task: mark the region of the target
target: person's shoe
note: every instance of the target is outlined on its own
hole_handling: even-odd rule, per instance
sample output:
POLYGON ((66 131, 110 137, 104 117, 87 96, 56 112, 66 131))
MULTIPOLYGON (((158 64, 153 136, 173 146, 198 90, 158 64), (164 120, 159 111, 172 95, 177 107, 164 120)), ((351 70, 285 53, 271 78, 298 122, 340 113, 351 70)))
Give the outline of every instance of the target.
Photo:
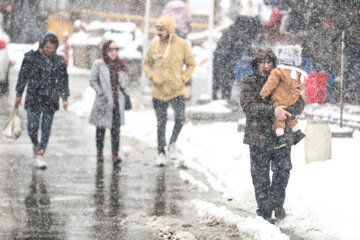
POLYGON ((166 165, 166 157, 164 153, 159 153, 156 160, 156 165, 161 167, 166 165))
POLYGON ((295 145, 301 141, 306 135, 305 134, 300 131, 302 130, 297 130, 299 131, 294 132, 294 140, 293 144, 295 145))
POLYGON ((177 159, 178 157, 178 153, 176 147, 176 143, 170 143, 168 147, 168 155, 170 159, 177 159))
POLYGON ((185 164, 185 161, 181 159, 177 159, 175 162, 175 167, 179 168, 180 169, 186 169, 187 168, 185 164))
POLYGON ((261 217, 269 217, 270 219, 272 212, 272 211, 257 209, 256 212, 257 215, 261 217))
POLYGON ((271 224, 275 224, 275 220, 273 218, 272 220, 271 214, 272 216, 272 211, 266 211, 258 209, 256 211, 257 215, 264 218, 264 220, 265 220, 271 223, 271 224))
POLYGON ((277 142, 275 148, 275 149, 279 149, 287 146, 286 141, 286 139, 284 135, 279 136, 277 138, 277 142))
POLYGON ((286 217, 286 213, 283 207, 278 207, 280 208, 275 208, 274 211, 275 217, 278 219, 282 219, 286 217))
POLYGON ((47 168, 47 164, 46 163, 43 159, 44 158, 43 155, 39 155, 39 153, 36 157, 35 161, 34 166, 36 169, 40 169, 45 170, 47 168))
POLYGON ((117 155, 119 154, 113 154, 112 156, 113 164, 115 165, 119 165, 122 161, 122 159, 117 155))

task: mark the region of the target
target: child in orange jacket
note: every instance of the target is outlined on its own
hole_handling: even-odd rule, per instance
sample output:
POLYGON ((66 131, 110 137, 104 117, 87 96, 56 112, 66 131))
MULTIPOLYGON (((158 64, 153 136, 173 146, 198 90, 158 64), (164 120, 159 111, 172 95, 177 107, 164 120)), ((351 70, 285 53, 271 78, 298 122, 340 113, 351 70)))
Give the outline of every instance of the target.
MULTIPOLYGON (((304 86, 307 76, 306 72, 297 67, 301 65, 301 47, 298 45, 288 45, 290 46, 285 46, 278 49, 279 57, 279 65, 272 70, 265 84, 260 92, 260 96, 264 99, 271 95, 270 101, 273 106, 289 106, 295 104, 304 88, 304 86)), ((295 134, 294 144, 297 144, 305 135, 300 130, 298 126, 298 122, 295 116, 292 116, 285 120, 274 120, 274 125, 278 141, 276 148, 286 147, 286 143, 284 135, 285 124, 287 124, 295 134)))

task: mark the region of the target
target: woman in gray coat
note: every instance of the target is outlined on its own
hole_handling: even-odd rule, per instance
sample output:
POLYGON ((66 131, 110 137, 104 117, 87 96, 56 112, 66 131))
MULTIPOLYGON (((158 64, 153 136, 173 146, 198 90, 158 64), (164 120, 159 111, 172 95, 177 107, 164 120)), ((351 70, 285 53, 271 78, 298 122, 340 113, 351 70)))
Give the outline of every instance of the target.
POLYGON ((120 134, 120 126, 125 123, 124 119, 125 99, 124 92, 127 87, 128 81, 125 63, 118 56, 118 51, 119 49, 114 41, 109 40, 103 44, 102 51, 102 58, 95 61, 92 67, 90 85, 95 90, 96 95, 89 121, 91 124, 96 126, 96 136, 97 158, 98 162, 104 160, 103 150, 104 144, 105 128, 110 129, 112 142, 112 159, 114 164, 119 164, 121 160, 118 153, 119 152, 120 134))

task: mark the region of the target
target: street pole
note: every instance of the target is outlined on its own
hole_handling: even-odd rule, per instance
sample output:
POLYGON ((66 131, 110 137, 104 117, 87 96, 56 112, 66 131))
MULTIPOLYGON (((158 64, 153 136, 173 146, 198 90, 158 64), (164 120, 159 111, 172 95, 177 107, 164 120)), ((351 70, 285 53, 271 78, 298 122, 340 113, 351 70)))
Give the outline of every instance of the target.
POLYGON ((344 48, 345 42, 344 44, 345 37, 345 33, 343 30, 342 35, 341 52, 341 75, 340 92, 340 128, 342 128, 343 122, 343 117, 344 93, 344 48))
MULTIPOLYGON (((143 49, 142 53, 144 58, 147 51, 148 44, 149 40, 149 30, 150 16, 150 12, 151 0, 146 0, 145 15, 144 35, 143 49)), ((141 91, 143 91, 145 87, 146 83, 146 77, 144 72, 142 69, 142 72, 140 86, 141 91)))
POLYGON ((208 21, 209 29, 209 38, 208 36, 209 44, 209 70, 208 87, 210 101, 212 98, 212 93, 213 75, 213 35, 214 17, 214 0, 208 0, 210 1, 210 5, 209 22, 208 21))

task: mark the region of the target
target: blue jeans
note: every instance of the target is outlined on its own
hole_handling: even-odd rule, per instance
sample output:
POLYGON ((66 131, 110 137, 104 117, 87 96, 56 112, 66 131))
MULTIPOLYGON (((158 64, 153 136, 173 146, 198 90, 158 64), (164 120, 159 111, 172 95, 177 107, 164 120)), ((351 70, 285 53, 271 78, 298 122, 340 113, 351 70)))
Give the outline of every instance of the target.
POLYGON ((47 147, 50 136, 52 124, 53 120, 54 112, 27 111, 27 123, 28 133, 33 144, 35 144, 39 143, 38 140, 38 132, 40 125, 40 118, 41 120, 41 140, 39 145, 37 151, 44 150, 44 153, 47 147))

